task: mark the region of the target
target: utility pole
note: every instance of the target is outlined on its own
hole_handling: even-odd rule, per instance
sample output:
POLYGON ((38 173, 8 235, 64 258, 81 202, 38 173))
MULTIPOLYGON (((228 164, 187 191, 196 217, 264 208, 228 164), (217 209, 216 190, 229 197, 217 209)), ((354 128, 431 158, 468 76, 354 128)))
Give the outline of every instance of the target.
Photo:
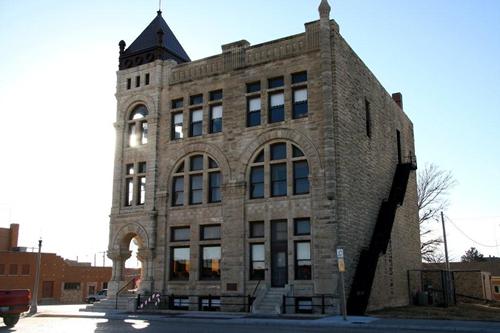
MULTIPOLYGON (((446 232, 444 217, 444 215, 442 211, 441 212, 441 219, 443 231, 443 235, 445 252, 446 272, 445 270, 446 284, 446 288, 442 288, 447 291, 446 292, 445 298, 446 304, 447 306, 452 300, 452 292, 453 290, 452 285, 451 272, 449 260, 448 251, 446 232)), ((453 302, 454 304, 454 299, 453 302)))
POLYGON ((34 286, 32 296, 32 301, 29 313, 33 315, 37 313, 37 308, 39 283, 40 277, 41 259, 41 255, 42 239, 40 238, 38 242, 38 251, 36 260, 36 264, 35 277, 34 286))

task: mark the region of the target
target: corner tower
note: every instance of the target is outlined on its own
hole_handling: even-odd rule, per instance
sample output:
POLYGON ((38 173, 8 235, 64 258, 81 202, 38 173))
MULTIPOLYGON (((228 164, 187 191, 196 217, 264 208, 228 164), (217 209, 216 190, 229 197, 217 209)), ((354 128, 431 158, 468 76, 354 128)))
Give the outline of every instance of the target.
POLYGON ((120 49, 119 66, 120 70, 126 69, 152 62, 156 60, 163 60, 172 59, 178 63, 187 62, 191 62, 189 57, 163 18, 161 10, 159 10, 156 16, 146 28, 134 41, 129 47, 125 49, 126 45, 125 41, 121 40, 119 44, 120 49))
POLYGON ((137 257, 142 265, 140 291, 147 293, 154 289, 154 260, 156 254, 158 199, 157 185, 159 125, 162 106, 162 91, 168 80, 171 68, 181 63, 190 62, 190 58, 163 18, 159 10, 156 16, 138 37, 127 48, 124 40, 119 42, 119 69, 117 73, 117 112, 115 125, 116 133, 112 208, 110 218, 110 230, 108 250, 108 256, 113 262, 112 280, 109 285, 109 295, 113 297, 130 282, 125 275, 125 262, 131 256, 130 243, 133 238, 139 247, 137 257))

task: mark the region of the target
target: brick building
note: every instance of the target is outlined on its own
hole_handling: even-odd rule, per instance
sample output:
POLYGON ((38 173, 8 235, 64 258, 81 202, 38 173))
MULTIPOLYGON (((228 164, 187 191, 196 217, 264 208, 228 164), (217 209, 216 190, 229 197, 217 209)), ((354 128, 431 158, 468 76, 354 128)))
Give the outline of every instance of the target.
MULTIPOLYGON (((39 283, 39 293, 38 298, 41 304, 48 303, 82 303, 86 296, 107 287, 108 282, 111 277, 111 267, 92 267, 90 263, 81 263, 65 259, 53 253, 41 253, 41 271, 39 283)), ((19 228, 19 224, 11 224, 9 228, 0 228, 0 289, 28 289, 33 290, 35 282, 36 262, 37 252, 27 252, 27 247, 17 247, 19 228)))
MULTIPOLYGON (((409 299, 406 276, 407 269, 419 269, 421 262, 418 218, 417 213, 413 126, 404 112, 401 93, 390 96, 342 37, 337 23, 330 18, 330 5, 323 0, 318 8, 320 19, 305 24, 305 32, 253 46, 245 40, 223 45, 221 54, 195 61, 191 60, 162 17, 161 11, 129 47, 121 40, 117 86, 116 147, 108 256, 113 262, 113 274, 110 288, 114 291, 127 282, 123 276, 124 263, 130 255, 129 244, 134 237, 139 244, 138 257, 142 264, 141 291, 183 295, 246 295, 256 293, 257 301, 281 302, 281 297, 273 298, 269 294, 295 296, 306 307, 320 295, 333 295, 333 312, 339 312, 339 271, 337 267, 336 249, 341 246, 345 253, 348 308, 351 313, 363 313, 365 309, 408 304, 409 299)), ((277 307, 261 305, 261 311, 272 311, 277 307)))

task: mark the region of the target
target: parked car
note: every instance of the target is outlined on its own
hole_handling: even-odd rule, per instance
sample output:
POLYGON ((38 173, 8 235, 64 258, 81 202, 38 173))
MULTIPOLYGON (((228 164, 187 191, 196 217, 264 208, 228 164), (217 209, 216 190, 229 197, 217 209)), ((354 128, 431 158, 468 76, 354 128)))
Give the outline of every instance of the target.
POLYGON ((107 289, 103 289, 95 294, 88 295, 85 300, 87 304, 88 303, 93 303, 97 301, 99 301, 106 298, 107 296, 107 289))
POLYGON ((28 311, 30 307, 31 297, 31 291, 27 289, 18 289, 16 290, 0 290, 0 317, 2 317, 5 325, 9 328, 15 326, 18 321, 20 317, 21 313, 28 311))

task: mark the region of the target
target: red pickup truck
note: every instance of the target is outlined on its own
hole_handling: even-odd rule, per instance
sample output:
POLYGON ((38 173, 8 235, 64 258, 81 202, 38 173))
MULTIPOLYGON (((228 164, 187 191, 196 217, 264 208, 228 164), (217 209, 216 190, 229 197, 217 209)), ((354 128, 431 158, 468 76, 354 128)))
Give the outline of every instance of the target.
POLYGON ((31 299, 31 294, 30 290, 26 289, 20 289, 18 290, 0 290, 0 317, 2 317, 4 322, 7 327, 13 327, 18 321, 20 317, 20 314, 29 310, 31 299))

